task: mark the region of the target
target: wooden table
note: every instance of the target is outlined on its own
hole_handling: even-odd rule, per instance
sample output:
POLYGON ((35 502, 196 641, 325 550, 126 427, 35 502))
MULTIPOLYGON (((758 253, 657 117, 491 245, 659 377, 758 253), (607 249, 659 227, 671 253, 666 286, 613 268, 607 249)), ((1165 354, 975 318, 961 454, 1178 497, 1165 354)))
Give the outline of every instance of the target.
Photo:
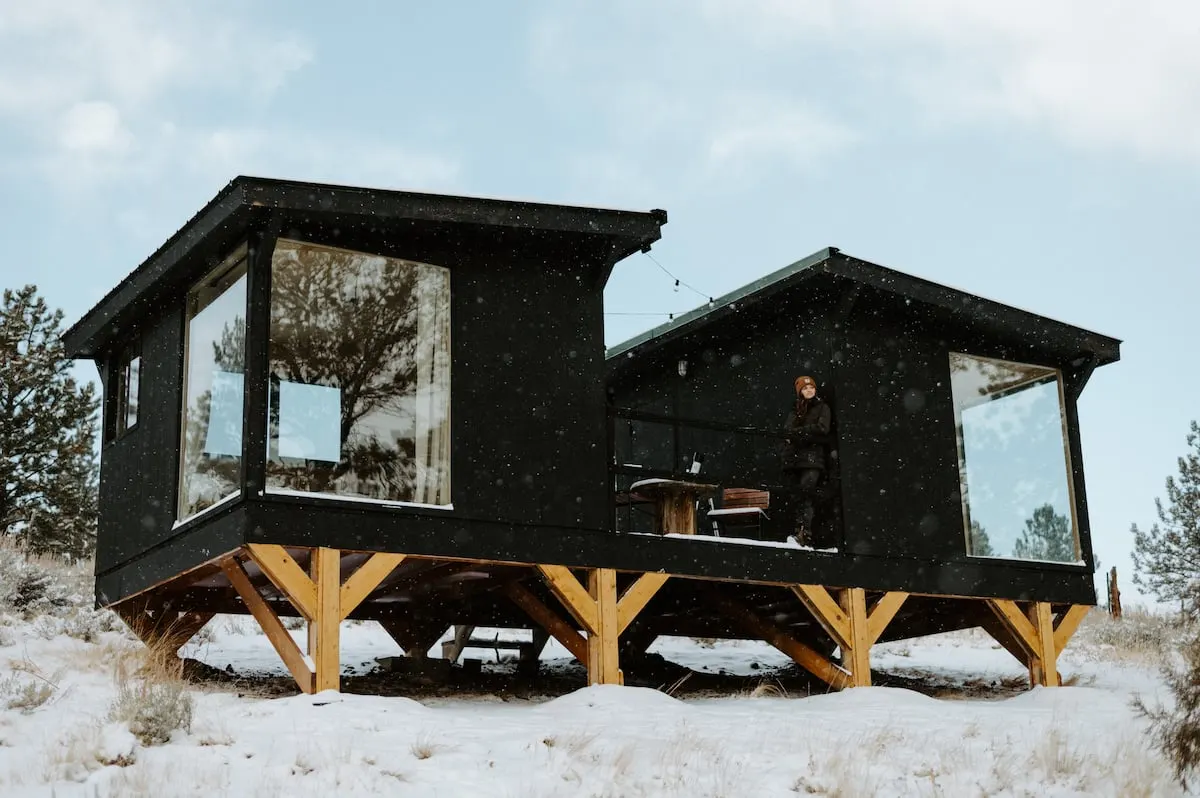
POLYGON ((660 534, 694 534, 696 527, 696 502, 704 496, 713 494, 719 490, 719 486, 714 484, 655 478, 637 481, 630 486, 630 490, 655 502, 656 512, 655 530, 660 534))

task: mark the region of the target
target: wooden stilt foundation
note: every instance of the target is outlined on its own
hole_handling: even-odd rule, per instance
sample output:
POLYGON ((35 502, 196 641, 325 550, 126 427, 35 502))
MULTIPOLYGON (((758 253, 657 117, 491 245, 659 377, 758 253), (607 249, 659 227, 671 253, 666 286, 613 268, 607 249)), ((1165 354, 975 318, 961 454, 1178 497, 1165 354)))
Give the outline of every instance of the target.
MULTIPOLYGON (((340 689, 340 625, 409 557, 396 553, 372 553, 342 582, 342 551, 323 547, 308 549, 307 569, 282 545, 250 544, 218 561, 243 609, 254 617, 303 692, 340 689), (277 612, 281 605, 276 590, 308 624, 307 656, 283 625, 277 612), (275 590, 262 591, 243 564, 250 561, 275 590)), ((525 670, 550 636, 587 667, 588 684, 623 684, 619 659, 624 635, 626 652, 643 652, 659 633, 662 619, 634 624, 671 576, 656 571, 622 577, 626 589, 618 591, 618 572, 604 568, 573 569, 552 563, 524 566, 540 577, 556 601, 549 601, 510 563, 488 563, 509 568, 511 576, 489 588, 508 599, 537 625, 532 653, 525 652, 525 670)), ((737 590, 715 583, 697 583, 689 589, 750 635, 775 646, 833 689, 872 685, 870 651, 899 613, 910 594, 903 592, 872 593, 862 588, 796 584, 778 586, 797 598, 815 625, 795 616, 801 608, 785 611, 789 619, 775 618, 778 599, 748 605, 737 590), (841 651, 840 662, 827 655, 834 645, 841 651), (822 631, 833 644, 823 649, 822 631)), ((1056 661, 1090 608, 1081 604, 1055 608, 1044 602, 923 596, 919 600, 984 602, 988 609, 981 617, 966 607, 955 618, 969 626, 975 619, 1008 651, 1029 667, 1031 685, 1060 685, 1056 661)), ((178 589, 112 607, 147 645, 178 651, 214 614, 178 589)), ((354 616, 376 618, 411 658, 420 660, 450 625, 463 622, 451 612, 404 602, 377 602, 369 613, 354 616)), ((397 584, 432 584, 429 577, 477 567, 480 563, 450 561, 420 567, 386 584, 394 591, 397 584)), ((917 609, 903 616, 906 630, 928 628, 917 609)), ((752 591, 745 599, 760 601, 752 591)))
POLYGON ((305 571, 283 546, 253 544, 246 546, 246 553, 267 578, 308 622, 308 654, 306 658, 279 619, 278 615, 253 584, 237 556, 227 558, 220 565, 245 606, 255 618, 302 690, 307 693, 340 689, 340 624, 403 559, 403 555, 386 553, 376 554, 364 562, 343 584, 340 573, 341 554, 339 550, 320 547, 310 550, 310 572, 305 571))
POLYGON ((1007 650, 1028 666, 1031 686, 1060 686, 1061 677, 1057 669, 1057 660, 1090 608, 1084 605, 1072 605, 1054 618, 1050 604, 1043 602, 1030 602, 1024 612, 1013 600, 987 599, 986 603, 994 617, 994 621, 984 623, 983 627, 1007 650))

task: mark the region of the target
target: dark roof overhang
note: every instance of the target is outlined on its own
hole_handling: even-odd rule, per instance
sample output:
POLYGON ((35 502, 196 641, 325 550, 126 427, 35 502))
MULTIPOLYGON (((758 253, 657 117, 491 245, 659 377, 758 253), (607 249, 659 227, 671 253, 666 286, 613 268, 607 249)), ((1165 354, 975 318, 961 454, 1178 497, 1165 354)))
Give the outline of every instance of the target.
POLYGON ((837 297, 838 291, 819 291, 823 288, 846 286, 868 288, 935 309, 964 328, 1036 347, 1071 353, 1070 367, 1089 369, 1119 361, 1119 340, 849 256, 832 247, 826 248, 653 329, 607 349, 610 375, 620 373, 661 347, 699 334, 708 334, 736 323, 737 314, 765 305, 784 292, 811 291, 814 296, 837 297))
POLYGON ((160 298, 194 281, 246 232, 251 223, 279 211, 307 220, 395 222, 434 226, 452 226, 585 238, 599 249, 601 272, 598 290, 602 289, 615 263, 637 251, 647 251, 661 236, 661 226, 667 223, 667 212, 657 209, 644 212, 497 199, 344 186, 241 176, 230 182, 167 241, 63 334, 68 356, 75 358, 91 357, 145 315, 149 307, 160 298))

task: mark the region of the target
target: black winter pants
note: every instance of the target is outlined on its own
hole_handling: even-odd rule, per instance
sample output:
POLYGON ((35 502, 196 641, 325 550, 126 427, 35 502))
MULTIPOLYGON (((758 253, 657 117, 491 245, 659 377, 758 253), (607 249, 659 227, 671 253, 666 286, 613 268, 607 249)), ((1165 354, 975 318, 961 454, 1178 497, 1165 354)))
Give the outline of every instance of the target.
POLYGON ((813 468, 803 468, 801 469, 788 469, 785 473, 792 492, 796 510, 796 524, 803 527, 811 532, 812 523, 814 512, 814 498, 815 488, 821 477, 821 469, 813 468))

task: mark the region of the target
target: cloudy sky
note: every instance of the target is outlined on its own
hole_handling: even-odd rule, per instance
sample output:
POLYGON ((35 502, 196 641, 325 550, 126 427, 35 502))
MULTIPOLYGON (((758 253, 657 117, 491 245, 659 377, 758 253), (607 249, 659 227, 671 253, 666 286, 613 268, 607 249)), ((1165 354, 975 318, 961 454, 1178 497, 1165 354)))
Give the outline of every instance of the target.
POLYGON ((237 173, 633 208, 667 208, 671 218, 654 258, 699 293, 678 286, 642 254, 619 264, 606 295, 610 344, 826 246, 1123 339, 1124 361, 1096 373, 1080 404, 1093 529, 1101 559, 1129 574, 1128 527, 1148 522, 1200 406, 1193 345, 1200 272, 1195 268, 1200 171, 1200 4, 1151 0, 868 3, 864 0, 731 0, 485 3, 205 2, 189 9, 150 0, 66 0, 45 4, 0 0, 0 287, 33 282, 74 321, 237 173))

